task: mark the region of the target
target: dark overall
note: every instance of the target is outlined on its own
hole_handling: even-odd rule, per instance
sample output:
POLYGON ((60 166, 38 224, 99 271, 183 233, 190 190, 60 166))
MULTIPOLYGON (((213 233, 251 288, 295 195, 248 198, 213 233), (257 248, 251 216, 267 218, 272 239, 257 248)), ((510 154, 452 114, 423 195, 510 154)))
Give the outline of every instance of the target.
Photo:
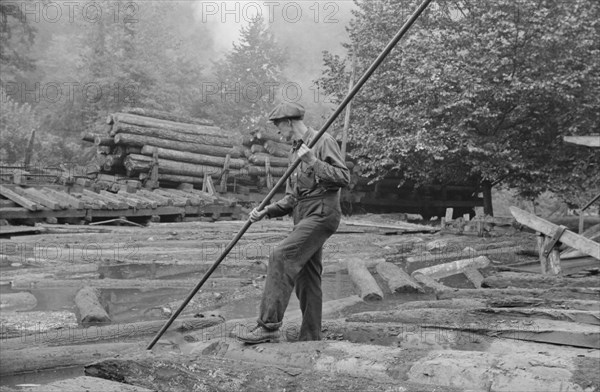
MULTIPOLYGON (((301 163, 288 184, 287 198, 268 207, 269 217, 280 216, 291 210, 293 214, 294 228, 290 235, 271 252, 264 292, 260 307, 258 323, 268 329, 275 330, 281 327, 284 314, 294 287, 300 303, 303 319, 298 340, 321 340, 322 297, 321 282, 323 245, 337 229, 341 220, 340 199, 340 189, 349 183, 349 172, 345 165, 336 142, 330 135, 325 134, 313 149, 315 155, 319 162, 310 168, 301 163)), ((311 129, 306 135, 306 144, 315 135, 315 131, 311 129)))

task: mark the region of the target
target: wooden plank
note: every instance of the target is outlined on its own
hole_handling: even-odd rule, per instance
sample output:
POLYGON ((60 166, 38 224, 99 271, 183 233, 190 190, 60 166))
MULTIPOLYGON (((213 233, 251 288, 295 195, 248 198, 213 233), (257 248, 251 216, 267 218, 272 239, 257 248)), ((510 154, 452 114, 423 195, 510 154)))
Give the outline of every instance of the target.
POLYGON ((23 196, 16 193, 10 189, 0 184, 0 194, 6 198, 27 209, 27 210, 34 211, 41 209, 38 204, 23 196))
POLYGON ((53 210, 57 210, 64 209, 61 204, 51 199, 42 193, 37 190, 33 188, 25 188, 15 187, 15 192, 45 207, 49 208, 53 210))
MULTIPOLYGON (((533 214, 513 206, 511 206, 510 209, 512 214, 518 222, 539 232, 551 237, 558 227, 558 225, 552 223, 533 214)), ((566 229, 560 238, 560 242, 572 247, 600 260, 600 243, 591 240, 566 229)))
POLYGON ((112 209, 125 208, 123 207, 122 207, 111 198, 107 198, 103 195, 95 192, 93 192, 87 189, 83 189, 83 195, 91 199, 95 199, 100 201, 104 203, 108 209, 112 209))
POLYGON ((590 136, 563 136, 563 140, 568 143, 586 146, 590 147, 599 148, 600 146, 600 135, 592 135, 590 136))
POLYGON ((405 232, 428 232, 439 231, 439 228, 429 226, 413 224, 404 222, 400 224, 394 225, 388 224, 384 224, 373 222, 356 221, 348 220, 343 220, 341 223, 346 225, 355 226, 376 227, 375 228, 395 230, 405 232))
POLYGON ((120 198, 115 194, 107 191, 105 190, 101 190, 99 194, 102 197, 107 200, 111 201, 115 204, 117 208, 121 209, 125 209, 129 207, 137 207, 137 203, 130 203, 120 198))
POLYGON ((45 193, 50 195, 56 200, 58 200, 67 205, 69 208, 82 209, 85 207, 85 203, 82 201, 68 194, 61 192, 45 187, 40 190, 45 193))

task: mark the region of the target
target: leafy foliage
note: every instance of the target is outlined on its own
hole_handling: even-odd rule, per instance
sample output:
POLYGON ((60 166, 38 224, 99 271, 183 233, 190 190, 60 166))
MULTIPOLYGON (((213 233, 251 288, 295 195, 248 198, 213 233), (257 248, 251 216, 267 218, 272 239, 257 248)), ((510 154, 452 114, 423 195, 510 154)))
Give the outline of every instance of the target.
MULTIPOLYGON (((391 171, 402 173, 404 179, 419 184, 502 180, 508 185, 518 188, 523 195, 533 196, 548 189, 567 195, 600 184, 600 155, 582 147, 570 146, 562 142, 562 135, 581 135, 600 131, 600 32, 600 3, 587 0, 564 1, 556 0, 485 0, 474 2, 448 0, 436 2, 414 26, 355 98, 350 140, 355 147, 353 152, 371 175, 382 176, 391 171)), ((415 1, 368 2, 360 0, 349 29, 352 45, 356 47, 360 74, 385 46, 400 24, 397 15, 406 15, 417 6, 415 1)), ((325 55, 325 71, 319 82, 322 88, 339 101, 349 74, 345 60, 325 55)))
POLYGON ((282 70, 287 61, 287 52, 278 46, 273 35, 259 14, 251 20, 247 26, 241 28, 239 43, 234 43, 232 51, 219 61, 214 64, 217 93, 208 95, 214 119, 223 126, 242 130, 249 129, 258 125, 266 112, 271 109, 277 96, 278 89, 285 81, 282 75, 282 70))

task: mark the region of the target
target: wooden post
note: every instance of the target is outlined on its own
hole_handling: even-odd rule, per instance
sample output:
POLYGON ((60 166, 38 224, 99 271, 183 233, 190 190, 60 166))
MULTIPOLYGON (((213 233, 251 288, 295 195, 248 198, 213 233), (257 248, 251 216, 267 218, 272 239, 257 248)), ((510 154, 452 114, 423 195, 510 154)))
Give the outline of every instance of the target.
POLYGON ((270 165, 270 161, 269 157, 265 157, 265 169, 266 175, 267 187, 270 191, 273 187, 273 179, 271 173, 270 165))
POLYGON ((484 215, 494 216, 493 210, 492 199, 492 185, 490 181, 483 181, 482 186, 483 195, 484 203, 484 215))
POLYGON ((226 154, 225 162, 223 168, 223 172, 221 177, 220 186, 221 193, 226 193, 227 191, 227 184, 229 171, 230 159, 231 159, 230 154, 226 154))
MULTIPOLYGON (((351 110, 351 106, 352 102, 349 102, 346 108, 345 113, 344 124, 342 134, 342 138, 341 151, 342 157, 345 161, 346 156, 347 144, 347 136, 350 122, 351 110)), ((356 70, 356 57, 357 59, 356 50, 356 46, 353 47, 352 57, 353 61, 352 62, 351 75, 349 81, 348 91, 351 91, 353 87, 356 70)))
POLYGON ((544 243, 544 235, 541 233, 537 232, 537 239, 536 237, 540 264, 541 270, 541 274, 546 274, 547 272, 547 258, 543 255, 544 243))
POLYGON ((33 153, 34 144, 35 138, 35 130, 33 130, 31 134, 27 148, 25 157, 24 161, 24 165, 26 169, 29 167, 33 153))

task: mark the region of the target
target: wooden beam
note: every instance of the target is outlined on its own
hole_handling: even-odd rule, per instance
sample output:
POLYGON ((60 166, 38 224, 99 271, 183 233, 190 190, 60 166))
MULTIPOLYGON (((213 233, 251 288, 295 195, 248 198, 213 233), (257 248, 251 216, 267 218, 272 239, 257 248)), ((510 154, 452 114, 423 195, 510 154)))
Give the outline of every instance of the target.
POLYGON ((53 210, 58 210, 63 209, 64 206, 57 202, 51 199, 47 196, 37 190, 33 188, 29 188, 25 189, 26 188, 15 187, 15 192, 45 207, 49 208, 53 210))
POLYGON ((565 142, 580 145, 591 147, 598 148, 600 147, 600 135, 591 135, 589 136, 564 136, 563 139, 565 142))
POLYGON ((31 211, 37 211, 40 206, 34 202, 25 197, 20 195, 8 188, 4 186, 0 185, 0 195, 1 195, 21 206, 31 211))
MULTIPOLYGON (((539 232, 547 236, 552 236, 559 226, 528 212, 512 206, 510 208, 512 214, 518 222, 539 232)), ((600 260, 600 243, 591 240, 566 229, 560 238, 560 242, 579 250, 588 255, 600 260)))

